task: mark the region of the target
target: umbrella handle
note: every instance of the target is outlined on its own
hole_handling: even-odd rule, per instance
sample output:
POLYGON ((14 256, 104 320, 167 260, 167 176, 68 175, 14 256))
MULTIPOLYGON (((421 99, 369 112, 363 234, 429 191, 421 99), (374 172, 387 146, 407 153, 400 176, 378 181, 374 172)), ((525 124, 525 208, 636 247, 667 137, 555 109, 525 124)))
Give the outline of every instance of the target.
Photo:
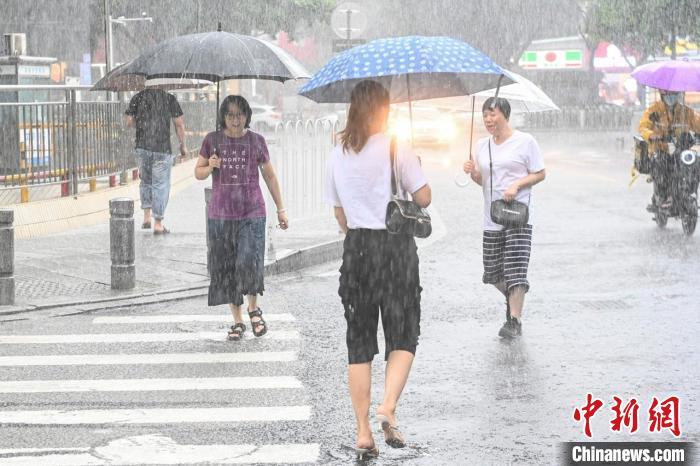
POLYGON ((472 102, 471 123, 470 131, 469 146, 469 160, 472 161, 473 159, 472 151, 473 139, 474 113, 475 109, 475 97, 476 96, 472 95, 472 102))
POLYGON ((499 77, 497 84, 495 95, 494 97, 497 98, 499 93, 502 80, 504 75, 502 73, 499 77))
MULTIPOLYGON (((475 95, 472 95, 472 103, 471 122, 470 126, 469 147, 469 161, 473 161, 472 145, 473 141, 474 112, 475 108, 475 95)), ((465 187, 469 185, 469 178, 462 172, 455 174, 454 180, 455 184, 460 187, 465 187)))
POLYGON ((215 123, 216 131, 218 131, 222 128, 219 127, 219 115, 218 117, 220 103, 219 102, 220 95, 219 90, 220 81, 217 80, 217 91, 216 96, 217 100, 215 112, 216 116, 215 120, 216 124, 215 123))

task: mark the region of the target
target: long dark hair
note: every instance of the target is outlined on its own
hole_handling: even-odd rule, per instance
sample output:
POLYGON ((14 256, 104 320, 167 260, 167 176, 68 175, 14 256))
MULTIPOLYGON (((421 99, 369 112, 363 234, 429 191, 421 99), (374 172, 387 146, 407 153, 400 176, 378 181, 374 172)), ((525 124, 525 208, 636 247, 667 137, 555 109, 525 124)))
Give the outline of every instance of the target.
POLYGON ((346 126, 340 133, 340 139, 345 153, 351 148, 357 153, 362 149, 371 135, 369 134, 372 121, 382 108, 387 107, 390 102, 388 91, 378 82, 369 80, 365 80, 358 83, 352 91, 346 126))
POLYGON ((225 116, 228 111, 229 104, 233 104, 237 106, 239 110, 246 115, 246 121, 244 127, 249 129, 252 116, 252 110, 247 100, 243 97, 239 95, 228 95, 222 102, 218 111, 218 128, 223 131, 226 127, 225 120, 225 116))

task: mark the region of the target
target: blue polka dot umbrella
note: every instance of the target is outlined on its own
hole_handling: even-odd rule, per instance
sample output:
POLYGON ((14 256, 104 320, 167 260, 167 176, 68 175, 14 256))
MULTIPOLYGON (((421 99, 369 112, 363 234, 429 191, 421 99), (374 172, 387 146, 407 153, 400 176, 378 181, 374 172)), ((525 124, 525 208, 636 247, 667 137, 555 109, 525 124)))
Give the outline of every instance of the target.
POLYGON ((465 42, 449 37, 406 36, 380 39, 352 48, 334 57, 326 64, 300 89, 299 94, 320 103, 349 103, 352 89, 360 81, 368 79, 380 82, 390 93, 393 103, 433 98, 466 95, 514 82, 509 73, 494 62, 486 55, 465 42))

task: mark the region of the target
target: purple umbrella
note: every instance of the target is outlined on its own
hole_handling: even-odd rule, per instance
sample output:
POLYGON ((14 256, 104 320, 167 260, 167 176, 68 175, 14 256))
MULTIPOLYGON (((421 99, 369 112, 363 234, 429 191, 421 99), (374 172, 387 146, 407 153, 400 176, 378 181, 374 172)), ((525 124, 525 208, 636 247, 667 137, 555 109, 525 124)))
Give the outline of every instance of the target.
POLYGON ((672 60, 668 61, 664 61, 648 63, 638 67, 632 72, 632 76, 640 83, 654 88, 666 90, 683 92, 688 91, 700 91, 700 62, 681 60, 672 60))

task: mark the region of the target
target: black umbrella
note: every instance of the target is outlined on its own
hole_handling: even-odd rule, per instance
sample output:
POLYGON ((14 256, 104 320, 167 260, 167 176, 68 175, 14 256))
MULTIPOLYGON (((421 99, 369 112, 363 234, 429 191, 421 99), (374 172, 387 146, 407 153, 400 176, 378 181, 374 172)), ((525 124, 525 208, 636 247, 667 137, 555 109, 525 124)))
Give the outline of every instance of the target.
POLYGON ((284 82, 291 79, 308 78, 309 74, 300 63, 286 52, 272 43, 249 36, 223 32, 219 24, 219 31, 179 36, 162 42, 152 47, 131 61, 113 70, 101 79, 93 86, 92 90, 119 91, 126 81, 144 79, 206 80, 217 83, 217 112, 219 104, 219 82, 228 79, 260 79, 284 82))
POLYGON ((180 78, 159 78, 147 79, 146 75, 136 74, 130 72, 132 62, 128 62, 115 68, 93 86, 92 90, 104 90, 116 92, 133 91, 138 91, 148 88, 154 88, 166 90, 189 89, 201 88, 213 84, 210 81, 198 79, 180 78))

